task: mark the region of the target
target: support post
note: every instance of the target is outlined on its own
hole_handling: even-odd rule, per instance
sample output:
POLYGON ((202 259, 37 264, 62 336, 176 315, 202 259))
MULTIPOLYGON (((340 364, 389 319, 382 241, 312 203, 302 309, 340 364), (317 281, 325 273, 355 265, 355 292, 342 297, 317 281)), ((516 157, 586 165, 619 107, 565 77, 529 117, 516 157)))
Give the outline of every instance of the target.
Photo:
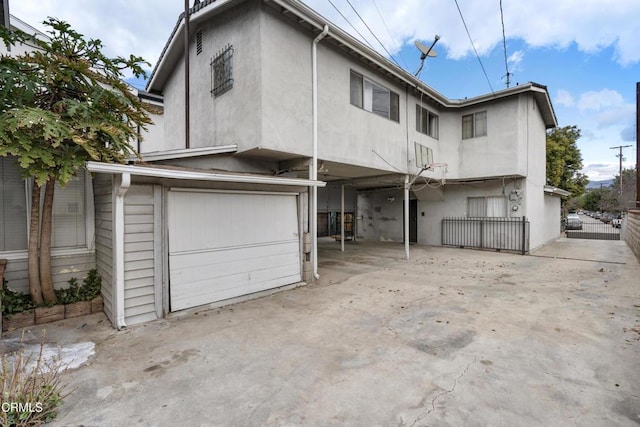
POLYGON ((409 260, 410 258, 409 243, 409 195, 410 179, 409 175, 405 175, 404 196, 404 237, 405 251, 406 259, 409 260))
POLYGON ((341 187, 341 251, 344 252, 345 248, 345 211, 344 206, 344 184, 342 184, 341 187))

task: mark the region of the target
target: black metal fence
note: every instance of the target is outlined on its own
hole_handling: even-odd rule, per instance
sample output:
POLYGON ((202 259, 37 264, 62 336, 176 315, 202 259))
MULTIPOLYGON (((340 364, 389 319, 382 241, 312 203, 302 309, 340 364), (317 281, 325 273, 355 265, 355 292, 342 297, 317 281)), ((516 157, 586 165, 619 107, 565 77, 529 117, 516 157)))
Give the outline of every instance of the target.
POLYGON ((516 251, 524 254, 529 251, 530 229, 529 221, 524 217, 518 218, 480 217, 476 218, 456 218, 448 217, 442 219, 442 246, 448 246, 464 247, 512 251, 516 251))
POLYGON ((568 226, 567 224, 563 224, 564 230, 567 238, 587 239, 596 240, 620 240, 620 228, 615 227, 609 223, 604 223, 596 220, 590 219, 590 221, 585 221, 579 224, 579 226, 568 226))

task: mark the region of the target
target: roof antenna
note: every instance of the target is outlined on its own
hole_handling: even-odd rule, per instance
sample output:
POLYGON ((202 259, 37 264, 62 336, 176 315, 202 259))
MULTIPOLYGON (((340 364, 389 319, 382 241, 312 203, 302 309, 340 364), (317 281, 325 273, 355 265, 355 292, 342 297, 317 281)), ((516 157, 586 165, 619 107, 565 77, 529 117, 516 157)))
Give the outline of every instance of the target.
POLYGON ((417 71, 415 72, 414 76, 418 77, 422 69, 424 64, 424 60, 428 57, 437 57, 437 52, 433 50, 433 48, 440 38, 436 33, 433 43, 427 48, 425 45, 418 41, 415 42, 415 46, 420 50, 421 54, 420 58, 421 62, 419 67, 417 71))

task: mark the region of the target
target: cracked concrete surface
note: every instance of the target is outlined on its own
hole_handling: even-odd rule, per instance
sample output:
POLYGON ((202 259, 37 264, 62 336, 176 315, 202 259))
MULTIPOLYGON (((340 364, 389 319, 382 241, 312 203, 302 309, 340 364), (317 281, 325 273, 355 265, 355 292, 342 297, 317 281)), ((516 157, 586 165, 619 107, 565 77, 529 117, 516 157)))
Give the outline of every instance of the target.
MULTIPOLYGON (((194 312, 117 332, 99 315, 49 325, 47 339, 62 346, 85 341, 96 342, 95 354, 86 365, 63 375, 75 390, 66 400, 54 425, 117 426, 121 425, 320 426, 456 426, 460 425, 533 426, 577 425, 584 426, 638 425, 640 418, 640 266, 623 242, 559 241, 529 256, 446 248, 411 246, 412 260, 405 261, 402 244, 349 243, 343 255, 334 241, 321 244, 319 283, 224 308, 194 312), (609 263, 612 253, 620 263, 609 263)), ((31 333, 38 340, 39 330, 31 333)))

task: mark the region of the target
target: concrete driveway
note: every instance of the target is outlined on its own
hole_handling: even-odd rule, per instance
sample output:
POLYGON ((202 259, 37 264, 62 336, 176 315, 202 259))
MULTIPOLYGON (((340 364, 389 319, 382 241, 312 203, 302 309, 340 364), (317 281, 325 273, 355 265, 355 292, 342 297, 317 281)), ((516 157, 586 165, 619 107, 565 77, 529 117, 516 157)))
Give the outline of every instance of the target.
POLYGON ((459 249, 411 246, 412 259, 405 262, 402 244, 352 243, 342 255, 336 242, 322 243, 319 283, 236 305, 158 321, 120 332, 111 330, 103 316, 95 315, 74 323, 65 320, 48 328, 49 340, 60 345, 95 341, 95 353, 85 366, 64 374, 74 391, 61 408, 55 425, 116 426, 124 425, 255 426, 270 425, 431 426, 460 425, 529 426, 589 426, 638 425, 640 415, 640 266, 623 242, 593 242, 561 240, 529 256, 459 249), (613 263, 609 258, 611 253, 623 254, 613 263))

